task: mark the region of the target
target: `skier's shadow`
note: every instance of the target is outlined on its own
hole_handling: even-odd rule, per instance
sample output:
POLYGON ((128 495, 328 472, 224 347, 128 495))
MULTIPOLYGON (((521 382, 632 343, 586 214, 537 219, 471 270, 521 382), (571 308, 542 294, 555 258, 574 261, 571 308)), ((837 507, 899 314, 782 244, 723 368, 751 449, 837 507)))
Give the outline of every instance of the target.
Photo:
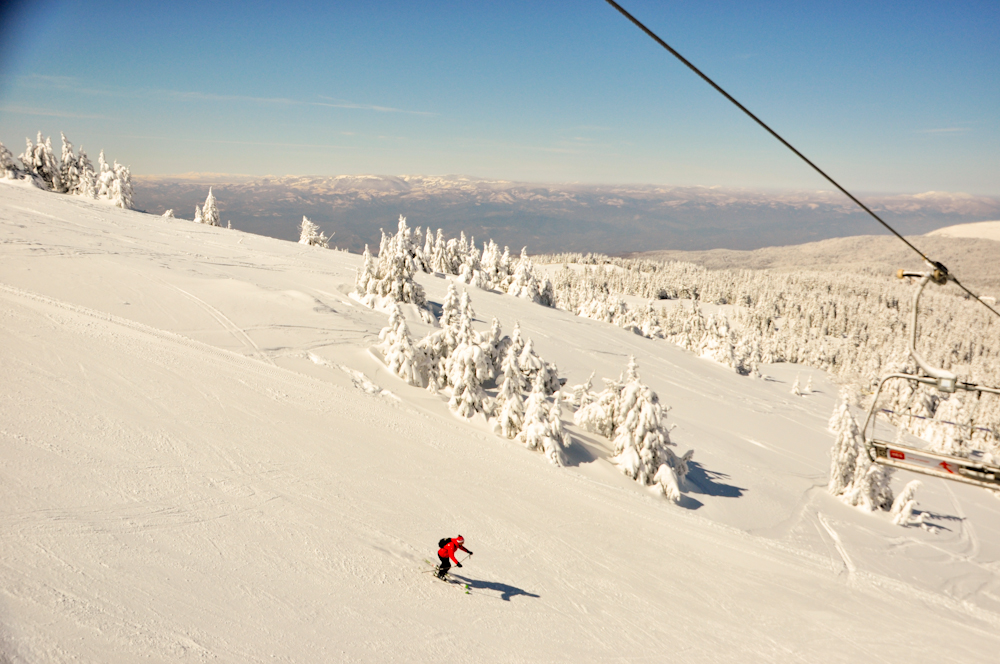
POLYGON ((501 583, 472 579, 452 573, 450 576, 460 580, 468 585, 470 589, 477 590, 487 590, 499 592, 500 594, 499 598, 505 601, 510 601, 512 597, 519 596, 523 596, 533 598, 538 598, 541 596, 510 585, 501 583))
POLYGON ((685 486, 694 493, 700 493, 705 495, 734 498, 741 497, 747 489, 725 483, 719 480, 729 479, 729 475, 716 471, 708 470, 695 461, 689 461, 688 466, 689 470, 685 480, 685 486))

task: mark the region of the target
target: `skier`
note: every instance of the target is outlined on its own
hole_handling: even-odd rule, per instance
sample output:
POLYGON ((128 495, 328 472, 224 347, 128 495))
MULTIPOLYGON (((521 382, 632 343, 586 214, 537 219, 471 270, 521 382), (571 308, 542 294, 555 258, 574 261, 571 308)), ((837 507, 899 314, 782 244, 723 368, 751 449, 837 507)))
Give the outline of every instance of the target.
POLYGON ((455 538, 449 538, 438 543, 441 547, 438 552, 440 564, 435 574, 439 579, 444 579, 451 566, 451 561, 453 561, 457 567, 461 568, 462 565, 455 557, 456 548, 466 552, 471 556, 474 553, 464 547, 464 537, 459 535, 455 538))

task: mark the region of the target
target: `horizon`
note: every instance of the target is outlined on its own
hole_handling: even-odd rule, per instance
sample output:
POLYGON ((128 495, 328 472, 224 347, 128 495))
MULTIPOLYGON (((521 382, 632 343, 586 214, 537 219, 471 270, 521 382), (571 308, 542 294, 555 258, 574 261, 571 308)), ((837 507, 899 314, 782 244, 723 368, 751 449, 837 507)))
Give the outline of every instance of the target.
MULTIPOLYGON (((0 15, 0 139, 16 146, 20 136, 53 135, 55 120, 77 146, 104 150, 139 175, 171 177, 193 172, 260 177, 266 174, 474 174, 482 179, 529 183, 730 188, 789 191, 826 189, 829 185, 603 2, 471 6, 440 2, 418 8, 393 1, 352 8, 300 2, 275 11, 226 3, 204 7, 182 2, 166 6, 113 3, 99 15, 63 0, 7 6, 0 15)), ((752 9, 727 1, 687 8, 633 0, 625 7, 851 191, 905 194, 933 191, 1000 197, 1000 131, 993 111, 1000 103, 1000 54, 995 46, 1000 7, 971 1, 944 7, 929 2, 878 8, 854 2, 831 8, 803 8, 789 1, 752 9)))

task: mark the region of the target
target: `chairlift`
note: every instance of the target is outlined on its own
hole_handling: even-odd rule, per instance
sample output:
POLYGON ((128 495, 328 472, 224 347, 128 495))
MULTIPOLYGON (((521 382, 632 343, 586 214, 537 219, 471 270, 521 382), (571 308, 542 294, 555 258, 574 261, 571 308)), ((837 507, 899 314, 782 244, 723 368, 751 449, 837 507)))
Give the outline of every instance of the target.
POLYGON ((876 424, 878 398, 885 385, 891 381, 906 381, 912 384, 923 384, 932 386, 941 393, 949 394, 962 390, 979 394, 986 393, 1000 395, 1000 389, 961 380, 956 373, 931 366, 916 349, 917 329, 920 296, 929 281, 939 285, 945 285, 951 276, 933 265, 934 270, 926 272, 909 272, 899 269, 898 278, 920 278, 914 299, 908 350, 910 356, 920 369, 917 373, 893 373, 881 379, 875 392, 865 422, 863 433, 865 447, 873 462, 893 467, 995 490, 1000 490, 1000 466, 985 463, 980 452, 974 451, 967 457, 952 455, 920 448, 898 442, 892 442, 877 439, 876 424))

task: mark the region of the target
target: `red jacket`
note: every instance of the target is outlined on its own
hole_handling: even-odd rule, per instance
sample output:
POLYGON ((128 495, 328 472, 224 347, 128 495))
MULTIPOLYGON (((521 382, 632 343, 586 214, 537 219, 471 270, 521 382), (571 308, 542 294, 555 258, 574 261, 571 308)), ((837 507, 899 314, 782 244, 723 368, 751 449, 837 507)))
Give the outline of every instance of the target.
POLYGON ((463 546, 459 544, 453 539, 438 551, 438 556, 442 558, 450 558, 455 564, 459 563, 455 557, 456 548, 471 554, 471 552, 463 546))

